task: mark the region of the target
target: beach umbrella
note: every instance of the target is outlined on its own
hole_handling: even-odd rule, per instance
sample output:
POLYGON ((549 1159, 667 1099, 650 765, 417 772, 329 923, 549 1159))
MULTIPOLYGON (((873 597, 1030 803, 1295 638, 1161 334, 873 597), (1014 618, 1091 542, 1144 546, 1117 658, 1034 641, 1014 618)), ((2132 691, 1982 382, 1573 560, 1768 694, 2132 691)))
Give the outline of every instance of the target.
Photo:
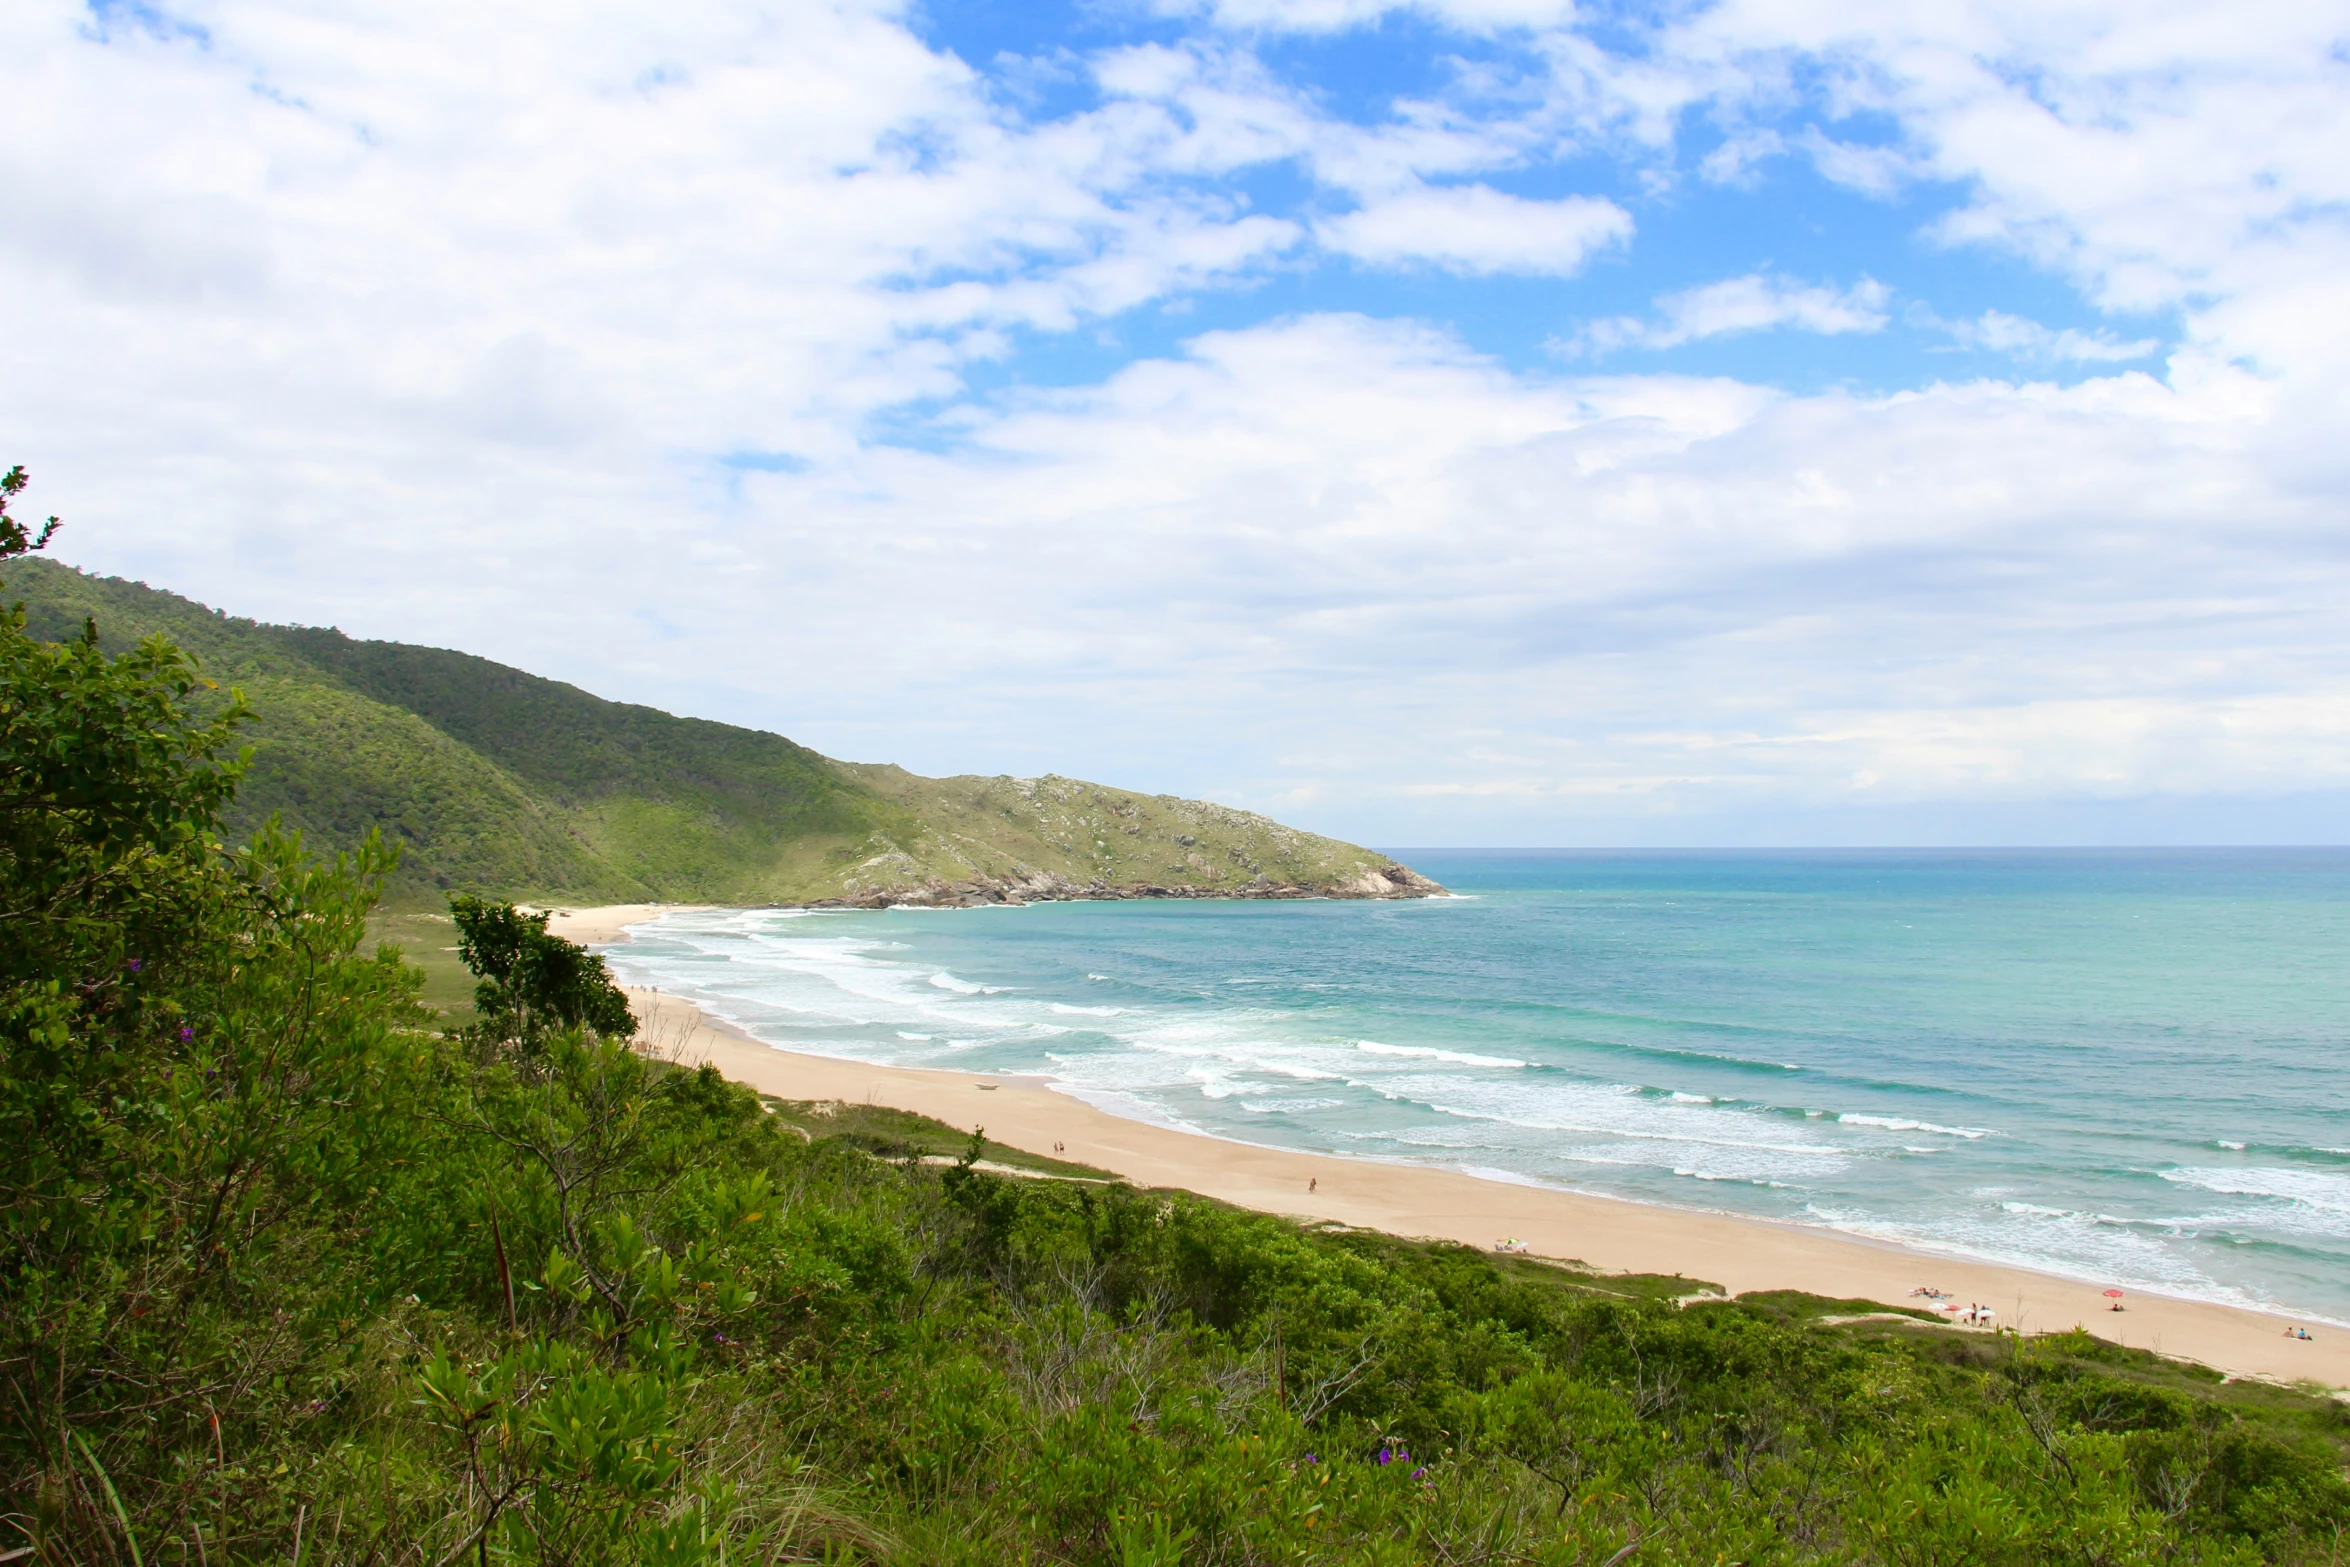
POLYGON ((2105 1297, 2111 1299, 2118 1299, 2123 1298, 2124 1293, 2121 1289, 2115 1288, 2110 1288, 2103 1292, 2105 1297))

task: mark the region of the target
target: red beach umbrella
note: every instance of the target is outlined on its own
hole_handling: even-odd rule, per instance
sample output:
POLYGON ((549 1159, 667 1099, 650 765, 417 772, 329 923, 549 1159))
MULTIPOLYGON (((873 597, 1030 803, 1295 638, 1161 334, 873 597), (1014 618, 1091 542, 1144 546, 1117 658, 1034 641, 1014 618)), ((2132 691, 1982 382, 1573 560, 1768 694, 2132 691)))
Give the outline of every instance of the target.
POLYGON ((2103 1292, 2106 1298, 2118 1299, 2123 1297, 2124 1292, 2117 1288, 2110 1288, 2103 1292))

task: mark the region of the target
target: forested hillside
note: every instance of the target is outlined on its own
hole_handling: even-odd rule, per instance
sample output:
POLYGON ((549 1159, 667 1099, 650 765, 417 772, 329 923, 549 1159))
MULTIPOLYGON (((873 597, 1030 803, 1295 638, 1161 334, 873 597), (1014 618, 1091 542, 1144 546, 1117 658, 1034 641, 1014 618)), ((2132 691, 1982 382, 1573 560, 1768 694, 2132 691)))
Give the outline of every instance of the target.
POLYGON ((117 651, 160 633, 191 654, 210 680, 245 691, 259 715, 245 733, 256 754, 229 820, 241 832, 274 813, 316 842, 351 843, 374 828, 403 850, 389 890, 394 901, 433 904, 453 889, 549 901, 981 901, 1090 895, 1410 895, 1432 889, 1382 855, 1212 804, 1139 794, 1066 779, 921 779, 895 768, 838 764, 781 736, 615 702, 467 654, 232 618, 165 591, 27 559, 11 581, 35 635, 62 639, 95 619, 103 645, 117 651))

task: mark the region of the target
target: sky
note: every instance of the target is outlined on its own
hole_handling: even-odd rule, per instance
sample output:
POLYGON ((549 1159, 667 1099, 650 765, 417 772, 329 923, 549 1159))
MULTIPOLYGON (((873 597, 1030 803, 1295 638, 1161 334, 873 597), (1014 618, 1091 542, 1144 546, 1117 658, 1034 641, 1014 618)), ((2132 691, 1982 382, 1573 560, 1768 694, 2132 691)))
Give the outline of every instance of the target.
POLYGON ((0 12, 10 105, 0 144, 0 459, 32 470, 27 509, 64 516, 60 558, 254 616, 469 650, 616 698, 783 732, 828 754, 938 773, 1060 773, 1228 802, 1381 846, 2287 843, 2350 839, 2350 13, 2308 0, 1755 0, 1612 6, 1545 0, 807 0, 807 4, 16 0, 0 12))

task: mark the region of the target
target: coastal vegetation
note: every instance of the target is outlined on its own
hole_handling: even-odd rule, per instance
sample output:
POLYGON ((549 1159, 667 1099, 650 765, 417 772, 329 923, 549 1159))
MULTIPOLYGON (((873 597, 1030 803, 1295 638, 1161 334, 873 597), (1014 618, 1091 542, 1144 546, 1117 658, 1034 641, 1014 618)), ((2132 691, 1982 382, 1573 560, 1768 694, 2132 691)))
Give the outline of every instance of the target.
MULTIPOLYGON (((0 1560, 58 1563, 515 1563, 1292 1564, 2339 1563, 2350 1527, 2350 1410, 2320 1394, 2235 1382, 2087 1337, 1990 1338, 1795 1294, 1727 1301, 1687 1278, 1628 1278, 1283 1220, 1015 1156, 972 1131, 871 1109, 775 1102, 644 1048, 601 963, 500 898, 459 898, 445 928, 474 985, 469 1007, 443 1027, 417 1001, 424 976, 366 931, 403 851, 384 833, 316 845, 268 819, 234 836, 255 714, 164 639, 122 647, 94 628, 46 639, 10 612, 0 634, 0 1560)), ((3 523, 0 560, 27 554, 40 535, 3 523)))
POLYGON ((1136 793, 1064 778, 921 778, 894 767, 838 763, 780 736, 616 702, 468 654, 232 618, 170 593, 30 558, 15 573, 31 636, 60 640, 96 623, 101 646, 116 652, 164 635, 218 685, 244 691, 253 715, 239 732, 254 754, 223 822, 238 837, 273 817, 313 842, 353 845, 373 830, 401 851, 384 884, 394 907, 437 907, 449 891, 558 902, 954 902, 1121 895, 1407 895, 1433 890, 1383 855, 1211 803, 1136 793))

